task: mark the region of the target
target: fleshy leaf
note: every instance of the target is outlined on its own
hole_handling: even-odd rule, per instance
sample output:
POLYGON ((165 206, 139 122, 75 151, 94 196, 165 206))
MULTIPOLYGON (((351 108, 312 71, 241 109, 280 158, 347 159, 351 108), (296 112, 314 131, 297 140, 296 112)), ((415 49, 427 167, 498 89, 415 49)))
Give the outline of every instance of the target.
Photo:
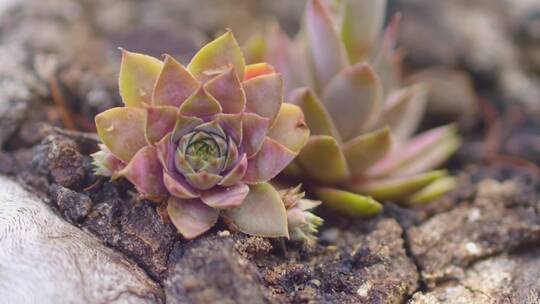
POLYGON ((457 182, 455 177, 448 176, 448 177, 439 178, 439 179, 433 182, 419 191, 415 193, 406 199, 407 204, 413 206, 417 206, 424 205, 437 199, 441 197, 447 193, 453 190, 457 187, 457 182))
POLYGON ((120 94, 125 105, 129 107, 136 107, 140 106, 144 103, 150 104, 151 102, 153 89, 159 74, 163 66, 163 62, 153 57, 147 55, 131 52, 121 49, 122 53, 122 59, 119 76, 119 88, 120 94))
POLYGON ((312 135, 328 135, 334 137, 340 143, 340 136, 327 110, 326 109, 317 97, 309 88, 300 88, 295 90, 289 95, 288 102, 298 105, 302 110, 304 114, 305 120, 310 130, 312 135))
POLYGON ((438 170, 406 177, 401 177, 363 182, 354 183, 348 186, 349 190, 366 195, 372 196, 376 199, 381 201, 388 200, 395 200, 399 201, 404 199, 408 196, 421 189, 438 179, 447 175, 446 170, 438 170))
POLYGON ((258 64, 253 64, 245 66, 244 81, 245 81, 258 76, 276 73, 273 67, 267 63, 256 63, 258 64))
POLYGON ((228 31, 227 32, 209 43, 199 50, 198 54, 195 54, 188 66, 188 70, 199 79, 205 81, 223 72, 232 64, 239 80, 243 80, 245 65, 244 58, 241 50, 232 32, 228 31))
POLYGON ((201 87, 183 103, 180 108, 180 114, 188 116, 201 117, 214 115, 220 113, 222 110, 220 105, 218 101, 213 97, 209 95, 203 87, 201 87))
POLYGON ((206 91, 218 101, 223 109, 223 113, 239 113, 243 111, 245 106, 246 100, 245 94, 232 66, 231 66, 226 71, 207 82, 205 86, 206 91))
POLYGON ((254 183, 266 182, 274 177, 279 173, 293 160, 296 155, 297 154, 288 149, 276 141, 268 137, 266 137, 260 150, 252 157, 248 159, 248 166, 247 171, 244 177, 244 181, 251 184, 254 183))
POLYGON ((178 107, 190 96, 198 89, 200 85, 199 81, 194 78, 191 73, 172 57, 168 55, 166 55, 163 68, 160 73, 154 88, 152 100, 154 105, 165 105, 178 107))
POLYGON ((155 147, 147 146, 138 151, 124 169, 119 172, 119 175, 126 177, 136 188, 143 197, 154 200, 160 200, 167 196, 167 190, 163 182, 163 169, 157 155, 157 151, 155 147))
POLYGON ((230 170, 223 178, 218 184, 222 186, 227 186, 225 187, 231 186, 239 182, 244 176, 247 170, 248 161, 247 160, 246 154, 244 153, 241 157, 239 161, 230 170))
POLYGON ((225 129, 227 134, 232 137, 237 144, 240 144, 242 141, 243 133, 243 129, 242 125, 244 113, 238 113, 236 114, 218 114, 216 117, 220 123, 222 128, 225 129))
POLYGON ((414 92, 413 87, 406 87, 408 88, 401 89, 390 94, 386 99, 380 116, 378 120, 378 125, 379 127, 387 125, 393 130, 398 130, 401 123, 403 119, 407 119, 405 114, 410 106, 414 92))
POLYGON ((315 136, 311 136, 297 158, 303 170, 311 177, 321 182, 330 183, 336 183, 341 182, 349 178, 350 174, 345 157, 338 143, 333 137, 325 135, 317 135, 315 136))
POLYGON ((177 142, 179 141, 181 137, 190 132, 196 127, 204 122, 203 120, 197 117, 184 116, 184 115, 179 114, 172 135, 172 140, 173 142, 177 142))
POLYGON ((228 170, 237 162, 239 153, 238 148, 231 137, 229 137, 228 142, 228 149, 226 157, 225 170, 228 170))
POLYGON ((390 129, 386 127, 373 132, 361 135, 344 144, 343 147, 343 152, 353 176, 358 176, 366 169, 385 157, 391 148, 392 141, 390 129))
POLYGON ((380 106, 381 92, 382 88, 378 79, 371 67, 365 63, 360 63, 346 68, 337 75, 326 87, 324 91, 322 100, 325 105, 343 140, 346 141, 351 139, 358 135, 360 131, 371 125, 380 106))
POLYGON ((187 174, 184 175, 189 184, 195 188, 201 190, 207 190, 215 186, 222 178, 221 176, 215 174, 211 174, 204 171, 203 171, 195 173, 187 174))
POLYGON ((95 117, 95 121, 98 135, 107 148, 118 158, 126 163, 130 161, 133 156, 138 151, 147 144, 144 133, 145 115, 145 110, 141 108, 127 107, 116 107, 108 110, 99 114, 95 117))
POLYGON ((341 35, 346 47, 351 62, 355 63, 367 58, 368 54, 373 50, 381 32, 385 16, 386 8, 386 0, 362 0, 360 1, 347 1, 346 4, 341 31, 341 35))
POLYGON ((92 163, 94 166, 94 175, 107 176, 114 180, 116 177, 118 171, 125 167, 125 163, 120 160, 113 155, 103 144, 99 144, 100 150, 92 154, 91 155, 92 159, 92 163))
POLYGON ((206 205, 199 199, 184 200, 173 197, 170 197, 168 201, 167 212, 172 222, 185 239, 193 239, 210 229, 217 221, 219 215, 219 211, 206 205))
POLYGON ((327 10, 319 0, 309 0, 307 4, 306 13, 306 31, 309 43, 309 50, 312 54, 311 63, 315 69, 314 74, 316 78, 317 87, 323 87, 339 72, 347 66, 348 62, 345 48, 327 10))
POLYGON ((243 136, 242 147, 249 158, 259 151, 264 141, 269 125, 269 119, 265 118, 253 113, 245 113, 242 121, 243 125, 243 136))
POLYGON ((269 131, 267 135, 283 145, 293 152, 298 153, 305 144, 310 134, 310 131, 305 122, 302 110, 296 105, 284 103, 281 107, 280 111, 272 127, 269 131))
POLYGON ((395 126, 392 126, 392 132, 397 141, 403 142, 411 136, 417 129, 424 115, 427 103, 428 89, 427 85, 423 84, 417 84, 411 87, 412 91, 412 96, 406 107, 405 111, 401 112, 401 117, 395 119, 395 126))
POLYGON ((378 214, 382 209, 382 205, 371 197, 358 194, 347 191, 330 188, 323 187, 315 189, 315 193, 318 198, 323 201, 324 205, 332 209, 349 216, 358 217, 370 217, 378 214))
POLYGON ((240 207, 226 211, 226 215, 239 230, 245 233, 252 235, 266 237, 288 237, 287 220, 286 210, 278 192, 274 188, 273 186, 267 183, 256 184, 251 186, 248 194, 240 207))
POLYGON ((425 132, 419 135, 418 135, 403 147, 391 153, 385 158, 370 168, 366 171, 366 175, 372 178, 382 177, 394 174, 402 168, 412 164, 413 161, 423 161, 421 159, 428 156, 431 150, 445 142, 449 136, 454 136, 455 131, 455 127, 451 126, 443 126, 425 132))
POLYGON ((248 80, 243 83, 243 85, 246 95, 246 111, 248 112, 255 113, 263 117, 269 118, 271 121, 275 118, 279 111, 283 100, 283 83, 280 74, 270 74, 268 75, 259 76, 248 80))
POLYGON ((184 178, 177 174, 164 172, 163 175, 163 181, 165 186, 170 194, 178 198, 185 199, 189 199, 199 197, 199 193, 197 191, 187 184, 184 178))
POLYGON ((220 209, 227 209, 237 207, 241 205, 248 194, 250 188, 245 184, 238 184, 228 187, 215 187, 212 189, 202 193, 201 200, 207 205, 213 208, 220 209))
POLYGON ((147 140, 149 144, 153 144, 161 140, 165 135, 169 133, 173 130, 177 120, 177 108, 169 106, 149 106, 146 108, 145 131, 145 135, 147 140))

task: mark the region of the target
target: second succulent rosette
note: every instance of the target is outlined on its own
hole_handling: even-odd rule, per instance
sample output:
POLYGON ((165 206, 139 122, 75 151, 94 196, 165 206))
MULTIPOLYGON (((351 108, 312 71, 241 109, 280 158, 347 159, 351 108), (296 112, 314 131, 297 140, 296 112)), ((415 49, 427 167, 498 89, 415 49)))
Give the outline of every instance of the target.
POLYGON ((169 218, 185 238, 192 239, 210 229, 221 214, 238 230, 254 235, 271 237, 288 236, 286 211, 279 193, 267 182, 279 173, 294 159, 310 135, 301 109, 295 105, 283 103, 283 84, 281 76, 265 63, 245 66, 243 55, 232 33, 228 32, 201 48, 186 68, 169 55, 162 61, 153 57, 123 50, 119 82, 120 91, 125 107, 113 108, 95 116, 98 134, 102 141, 101 150, 93 155, 98 174, 127 178, 142 196, 155 201, 166 202, 169 218))

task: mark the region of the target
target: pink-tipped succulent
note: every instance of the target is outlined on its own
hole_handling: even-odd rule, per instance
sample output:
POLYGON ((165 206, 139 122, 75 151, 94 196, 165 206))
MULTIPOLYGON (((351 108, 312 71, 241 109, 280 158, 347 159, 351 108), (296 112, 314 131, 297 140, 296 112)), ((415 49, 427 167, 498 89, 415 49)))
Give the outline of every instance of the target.
POLYGON ((288 97, 287 101, 302 108, 312 135, 294 163, 286 169, 286 173, 304 180, 308 178, 311 190, 327 205, 350 215, 367 216, 378 213, 382 207, 376 200, 392 200, 407 203, 418 204, 432 201, 455 187, 455 182, 442 170, 432 170, 442 165, 459 146, 459 139, 455 126, 445 126, 437 128, 411 138, 423 115, 426 101, 426 87, 420 83, 403 87, 400 70, 402 52, 394 48, 399 17, 393 18, 387 28, 383 30, 386 0, 308 0, 303 27, 295 40, 291 40, 276 27, 272 28, 265 37, 255 36, 246 46, 248 58, 260 58, 272 64, 283 76, 288 97))
POLYGON ((193 58, 186 68, 169 55, 162 61, 149 56, 123 50, 119 81, 120 92, 125 106, 111 109, 97 115, 95 120, 99 136, 103 143, 101 150, 93 155, 97 174, 127 178, 144 198, 167 203, 168 217, 186 239, 195 238, 209 229, 215 224, 220 214, 236 228, 248 234, 270 237, 288 236, 286 211, 278 191, 268 182, 291 162, 308 139, 309 133, 301 110, 298 106, 283 103, 282 77, 266 64, 245 65, 243 55, 231 32, 227 32, 202 48, 193 58))
POLYGON ((301 185, 282 190, 279 191, 279 192, 284 203, 287 211, 288 227, 291 241, 302 241, 312 245, 317 239, 316 233, 318 232, 319 226, 323 224, 323 219, 315 215, 310 211, 321 204, 322 202, 304 198, 305 193, 301 191, 301 185))

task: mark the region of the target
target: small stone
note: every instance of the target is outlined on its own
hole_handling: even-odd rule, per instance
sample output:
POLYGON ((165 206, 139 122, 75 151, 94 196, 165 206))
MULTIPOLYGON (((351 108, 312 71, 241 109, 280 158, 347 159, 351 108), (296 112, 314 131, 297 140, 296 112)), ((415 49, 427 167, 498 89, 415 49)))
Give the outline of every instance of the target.
POLYGON ((221 230, 223 231, 219 231, 218 234, 221 237, 226 237, 230 236, 230 231, 226 230, 221 230))

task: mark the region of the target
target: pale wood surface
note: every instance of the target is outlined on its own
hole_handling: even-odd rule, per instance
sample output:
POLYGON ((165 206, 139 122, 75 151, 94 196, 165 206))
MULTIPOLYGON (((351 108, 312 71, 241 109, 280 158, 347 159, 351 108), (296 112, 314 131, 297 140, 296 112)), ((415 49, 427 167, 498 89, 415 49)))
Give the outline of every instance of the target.
POLYGON ((132 303, 150 303, 161 302, 163 292, 142 270, 119 254, 101 244, 96 238, 61 219, 42 201, 8 178, 0 176, 0 303, 132 303))

